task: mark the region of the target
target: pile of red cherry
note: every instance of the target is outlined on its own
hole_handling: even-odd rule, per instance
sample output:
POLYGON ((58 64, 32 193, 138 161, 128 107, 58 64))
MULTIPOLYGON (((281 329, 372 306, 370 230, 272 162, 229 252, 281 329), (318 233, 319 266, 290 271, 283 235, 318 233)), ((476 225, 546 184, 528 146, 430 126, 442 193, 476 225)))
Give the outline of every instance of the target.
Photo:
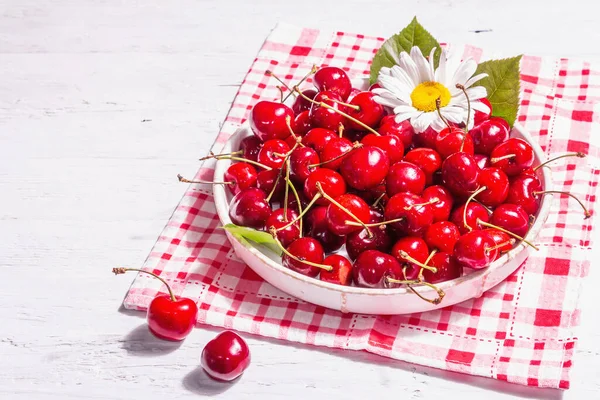
POLYGON ((260 101, 252 108, 249 120, 253 135, 243 139, 237 152, 206 157, 238 161, 227 169, 223 182, 234 196, 230 204, 229 215, 234 224, 271 232, 281 248, 283 265, 302 274, 335 284, 375 288, 393 288, 402 285, 424 284, 438 289, 438 298, 428 301, 439 303, 444 293, 432 284, 457 278, 470 269, 483 269, 520 242, 535 246, 524 239, 540 205, 540 198, 546 193, 536 172, 542 165, 534 166, 534 153, 530 144, 519 138, 511 138, 509 124, 500 117, 492 117, 490 101, 483 100, 490 108, 490 114, 474 111, 474 127, 470 130, 450 123, 439 133, 430 128, 419 134, 415 133, 409 121, 396 122, 395 117, 374 100, 373 86, 366 91, 354 89, 346 73, 337 67, 325 67, 316 71, 313 78, 315 89, 290 88, 275 76, 296 98, 291 108, 282 102, 260 101), (344 246, 348 257, 335 253, 344 246))

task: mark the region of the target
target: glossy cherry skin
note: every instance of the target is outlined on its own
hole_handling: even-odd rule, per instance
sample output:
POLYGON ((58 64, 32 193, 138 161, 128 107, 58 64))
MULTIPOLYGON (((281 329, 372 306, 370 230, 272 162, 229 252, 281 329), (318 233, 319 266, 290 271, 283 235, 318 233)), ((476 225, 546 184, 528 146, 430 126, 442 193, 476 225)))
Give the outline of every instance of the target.
POLYGON ((174 302, 169 295, 157 295, 150 303, 147 313, 147 322, 150 332, 157 337, 164 340, 177 341, 183 340, 191 331, 195 325, 198 309, 196 303, 192 300, 188 298, 179 298, 178 296, 174 302))
POLYGON ((237 378, 247 369, 251 362, 251 356, 250 351, 245 341, 238 335, 231 331, 225 331, 220 333, 213 339, 207 343, 202 352, 201 357, 201 366, 210 377, 219 381, 231 381, 237 378))
POLYGON ((304 111, 298 114, 297 113, 294 120, 293 129, 295 135, 303 137, 310 131, 313 127, 310 120, 309 111, 304 111))
MULTIPOLYGON (((387 252, 390 248, 392 244, 392 239, 387 226, 382 224, 381 226, 371 227, 370 230, 373 236, 369 236, 365 229, 348 234, 346 238, 346 250, 351 260, 355 260, 362 252, 369 250, 377 250, 383 252, 387 252)), ((383 221, 383 215, 379 210, 371 208, 369 223, 377 223, 383 221)))
POLYGON ((326 91, 330 91, 338 94, 343 101, 347 100, 352 90, 351 82, 348 76, 342 69, 335 67, 325 67, 318 70, 313 77, 313 81, 315 86, 319 92, 326 91))
POLYGON ((280 177, 278 181, 277 179, 280 173, 280 171, 276 169, 269 170, 265 170, 258 172, 257 177, 257 188, 261 190, 268 195, 273 189, 276 182, 277 185, 271 198, 273 200, 279 200, 283 198, 285 189, 285 183, 284 176, 280 177))
POLYGON ((313 89, 305 89, 301 91, 304 96, 298 95, 295 100, 292 106, 292 111, 297 115, 301 113, 310 110, 313 103, 306 99, 305 97, 312 99, 317 95, 317 91, 313 89))
POLYGON ((366 146, 374 146, 379 148, 385 152, 389 158, 390 164, 394 164, 402 159, 404 155, 404 145, 402 141, 395 135, 382 135, 378 136, 371 133, 366 135, 361 139, 361 143, 366 146))
POLYGON ((329 141, 319 153, 319 157, 324 167, 335 170, 338 170, 343 160, 346 156, 341 155, 346 154, 353 148, 352 142, 345 138, 341 138, 337 138, 329 141))
POLYGON ((240 148, 243 152, 243 158, 253 161, 257 161, 257 157, 259 152, 262 147, 263 143, 257 136, 251 135, 253 136, 248 136, 241 140, 240 144, 240 148))
POLYGON ((540 195, 534 193, 543 191, 541 183, 538 178, 530 175, 521 174, 513 178, 510 184, 506 201, 507 203, 516 204, 522 207, 528 214, 533 215, 539 210, 540 204, 540 195))
POLYGON ((475 230, 461 236, 456 243, 454 250, 454 258, 458 266, 475 269, 480 269, 485 268, 491 264, 496 258, 497 254, 497 250, 492 250, 496 244, 489 234, 484 230, 475 230))
POLYGON ((479 168, 482 169, 493 166, 491 164, 491 163, 489 159, 490 158, 485 155, 479 154, 474 154, 473 156, 479 168))
POLYGON ((423 277, 425 281, 434 284, 439 283, 458 278, 462 275, 463 269, 454 259, 451 252, 440 252, 433 255, 433 257, 429 260, 428 265, 437 269, 436 273, 426 269, 423 270, 423 277))
POLYGON ((461 234, 456 224, 449 221, 440 221, 434 223, 427 228, 423 238, 429 249, 436 249, 441 252, 452 253, 455 244, 461 234))
POLYGON ((493 166, 501 169, 510 177, 518 175, 526 169, 532 166, 534 161, 534 153, 532 147, 524 140, 517 138, 511 138, 496 146, 490 154, 490 159, 493 166), (512 158, 498 159, 508 155, 516 155, 512 158))
POLYGON ((511 250, 516 240, 509 235, 503 232, 492 228, 490 228, 485 230, 495 242, 496 246, 503 245, 497 249, 497 259, 503 254, 511 250))
MULTIPOLYGON (((480 204, 473 202, 471 202, 467 205, 466 218, 467 225, 474 230, 478 230, 482 229, 481 225, 478 223, 478 219, 484 222, 489 222, 490 217, 488 211, 480 204)), ((450 221, 458 227, 460 233, 464 234, 470 231, 468 229, 464 224, 463 216, 465 205, 465 203, 454 210, 451 215, 450 221)))
POLYGON ((472 155, 474 154, 474 146, 471 137, 462 129, 454 127, 442 129, 436 139, 435 149, 438 152, 442 159, 446 159, 452 154, 460 152, 462 146, 462 152, 472 155), (463 144, 463 139, 464 141, 464 147, 463 144))
POLYGON ((477 125, 468 132, 473 141, 475 152, 481 154, 489 156, 495 147, 509 138, 509 130, 508 125, 502 118, 496 117, 491 118, 477 125))
MULTIPOLYGON (((328 195, 334 198, 338 197, 346 192, 346 183, 340 174, 328 168, 318 168, 309 174, 304 183, 303 191, 306 198, 312 200, 319 191, 317 187, 317 183, 320 183, 323 191, 328 195)), ((320 205, 325 205, 329 204, 329 201, 323 197, 320 197, 316 203, 320 205)))
POLYGON ((478 181, 479 169, 472 155, 463 152, 459 152, 451 155, 442 163, 442 179, 445 186, 455 195, 461 198, 467 197, 478 188, 478 181))
POLYGON ((337 254, 328 255, 324 260, 322 264, 331 266, 333 269, 330 271, 322 270, 319 277, 321 281, 347 286, 348 286, 352 283, 352 263, 346 258, 337 254))
POLYGON ((345 237, 334 234, 329 230, 326 216, 327 212, 327 206, 317 206, 308 212, 304 225, 306 233, 306 235, 317 239, 321 244, 326 253, 331 253, 337 251, 343 246, 345 237))
POLYGON ((418 147, 424 147, 434 149, 436 149, 436 143, 438 132, 429 126, 425 131, 419 133, 415 133, 414 141, 418 147))
MULTIPOLYGON (((363 229, 359 226, 349 225, 345 221, 350 221, 357 222, 347 213, 335 204, 331 202, 328 206, 326 216, 329 230, 333 233, 341 236, 353 232, 363 229)), ((353 194, 344 194, 334 199, 335 201, 364 223, 368 223, 370 219, 370 210, 368 204, 361 198, 353 194)))
POLYGON ((257 180, 257 171, 252 165, 241 161, 240 163, 232 164, 226 171, 224 175, 224 182, 232 182, 234 183, 226 185, 230 192, 234 195, 245 189, 256 186, 257 180))
POLYGON ((399 233, 406 235, 420 236, 433 221, 433 213, 429 204, 415 206, 419 204, 425 203, 424 199, 417 195, 410 193, 398 193, 390 198, 385 207, 384 214, 385 220, 393 220, 402 218, 403 220, 389 224, 399 233))
POLYGON ((492 214, 490 223, 505 229, 524 238, 529 228, 529 216, 522 206, 506 203, 497 207, 492 214))
POLYGON ((334 131, 328 129, 318 128, 313 128, 303 137, 302 142, 304 145, 313 148, 317 153, 321 152, 329 141, 336 139, 339 137, 334 131))
POLYGON ((354 150, 343 160, 340 168, 340 172, 347 184, 355 189, 362 190, 367 190, 378 186, 387 176, 390 166, 389 158, 384 151, 377 147, 373 146, 365 146, 354 150))
POLYGON ((376 250, 367 250, 359 255, 355 261, 353 267, 353 280, 356 285, 360 287, 379 288, 394 288, 399 286, 399 284, 389 282, 387 278, 403 280, 401 264, 393 256, 376 250))
POLYGON ((318 240, 310 237, 303 237, 298 239, 297 239, 287 247, 287 251, 302 261, 296 260, 284 253, 282 256, 282 264, 286 267, 307 276, 315 277, 320 273, 321 268, 310 265, 303 262, 308 261, 313 263, 322 264, 324 257, 324 249, 318 240))
MULTIPOLYGON (((378 125, 385 114, 384 107, 378 103, 374 101, 375 94, 366 90, 365 92, 361 92, 355 95, 349 103, 355 106, 359 106, 358 110, 349 107, 346 109, 346 113, 355 119, 372 128, 376 127, 378 125)), ((348 118, 345 123, 349 129, 362 130, 366 129, 348 118)))
POLYGON ((256 136, 263 141, 274 139, 284 139, 290 135, 289 129, 286 121, 288 117, 292 122, 294 119, 294 114, 291 108, 282 103, 267 101, 259 101, 253 108, 250 114, 249 121, 251 129, 256 136))
POLYGON ((402 256, 402 252, 406 252, 408 256, 422 263, 424 263, 427 259, 429 254, 429 250, 427 245, 423 239, 416 237, 407 236, 400 239, 396 242, 392 248, 391 253, 399 262, 403 269, 403 275, 405 279, 410 280, 417 279, 420 271, 421 267, 409 261, 402 256))
POLYGON ((257 229, 262 229, 267 219, 272 212, 271 207, 266 199, 265 192, 257 188, 250 188, 242 191, 235 195, 231 201, 229 211, 229 216, 234 224, 241 226, 249 227, 257 229))
POLYGON ((489 112, 485 113, 477 110, 474 111, 474 125, 476 126, 480 124, 484 121, 490 119, 492 112, 492 108, 491 104, 487 98, 484 98, 480 100, 480 101, 485 104, 489 107, 489 112))
POLYGON ((386 180, 386 191, 389 197, 401 192, 408 192, 419 195, 423 192, 426 184, 426 175, 421 168, 414 164, 405 161, 401 161, 392 165, 389 170, 386 180))
POLYGON ((290 161, 290 178, 295 182, 299 184, 304 184, 308 176, 311 173, 318 168, 318 164, 320 163, 320 159, 315 150, 309 147, 298 147, 292 151, 289 159, 290 161))
POLYGON ((478 176, 478 182, 480 187, 487 187, 484 191, 480 192, 475 198, 488 207, 495 207, 505 202, 508 194, 509 186, 509 180, 505 173, 500 169, 492 167, 481 169, 478 176))
MULTIPOLYGON (((345 118, 340 114, 332 109, 315 104, 314 103, 309 112, 309 117, 312 125, 316 127, 337 131, 345 118)), ((335 93, 327 91, 319 92, 315 97, 314 101, 322 102, 331 106, 335 109, 340 110, 341 108, 337 101, 341 101, 340 97, 335 93)))
POLYGON ((379 134, 385 136, 392 135, 396 136, 401 140, 403 144, 405 149, 409 148, 413 145, 414 130, 409 120, 407 120, 397 123, 394 115, 384 116, 381 122, 379 127, 377 130, 379 134))
POLYGON ((275 139, 266 141, 261 149, 258 154, 257 161, 262 164, 274 169, 279 169, 283 164, 285 159, 282 155, 286 154, 290 151, 290 147, 286 142, 282 140, 275 139))
POLYGON ((439 154, 435 150, 428 148, 416 148, 409 151, 404 157, 404 161, 410 162, 416 165, 422 169, 426 176, 426 184, 430 186, 433 181, 433 174, 440 169, 442 165, 442 159, 439 154))
POLYGON ((427 202, 437 199, 438 200, 430 205, 433 215, 433 222, 444 221, 448 220, 454 204, 454 199, 448 190, 444 186, 438 185, 434 185, 426 188, 421 195, 424 201, 427 202))
MULTIPOLYGON (((286 226, 298 216, 297 212, 289 208, 287 210, 287 219, 284 219, 284 208, 280 208, 273 211, 265 223, 267 230, 272 227, 279 228, 286 226)), ((277 231, 277 238, 285 248, 300 237, 299 223, 295 223, 282 230, 277 231)))

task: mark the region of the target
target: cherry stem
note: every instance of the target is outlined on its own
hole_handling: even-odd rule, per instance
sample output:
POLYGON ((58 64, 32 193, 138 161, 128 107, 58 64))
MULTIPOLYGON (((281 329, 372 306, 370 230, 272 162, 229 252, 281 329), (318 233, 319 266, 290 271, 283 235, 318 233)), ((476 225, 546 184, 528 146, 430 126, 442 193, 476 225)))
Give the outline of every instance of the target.
POLYGON ((346 224, 349 225, 354 226, 358 226, 375 227, 384 225, 403 221, 406 218, 402 217, 400 218, 395 219, 374 223, 370 223, 364 224, 351 221, 346 221, 346 224))
MULTIPOLYGON (((293 86, 297 87, 299 86, 310 76, 317 72, 318 68, 316 65, 313 65, 313 66, 309 72, 295 85, 293 86)), ((292 89, 283 100, 282 102, 284 102, 288 99, 290 95, 295 94, 295 93, 292 89)))
POLYGON ((343 136, 344 131, 345 129, 344 125, 340 122, 338 126, 338 134, 341 139, 343 136))
POLYGON ((547 190, 549 191, 534 191, 533 194, 536 195, 552 193, 557 194, 561 194, 569 196, 575 200, 577 201, 584 211, 585 218, 583 219, 587 219, 591 217, 591 212, 588 210, 580 199, 574 195, 568 192, 547 190))
POLYGON ((282 251, 284 253, 289 257, 299 262, 312 266, 328 271, 329 272, 334 268, 331 266, 322 264, 314 263, 310 261, 304 260, 292 254, 286 249, 277 238, 276 235, 277 230, 272 227, 269 230, 272 235, 275 241, 278 246, 282 251))
POLYGON ((275 179, 273 187, 270 192, 266 198, 266 201, 269 202, 274 194, 278 185, 280 179, 283 174, 283 169, 280 169, 276 179, 275 179))
MULTIPOLYGON (((298 210, 301 215, 302 213, 302 206, 300 198, 296 189, 294 185, 292 184, 290 180, 287 180, 287 184, 290 188, 295 197, 298 206, 298 210)), ((303 227, 303 220, 304 219, 300 218, 299 223, 300 237, 302 237, 303 227)))
POLYGON ((311 164, 307 167, 312 168, 319 166, 322 166, 326 164, 337 160, 344 157, 354 150, 358 148, 359 148, 363 147, 362 143, 358 142, 355 142, 352 147, 352 148, 333 158, 329 160, 314 164, 311 164))
POLYGON ((477 195, 488 188, 485 186, 483 186, 478 189, 472 194, 471 194, 467 200, 464 205, 463 214, 463 223, 469 232, 473 230, 467 223, 467 217, 466 219, 468 205, 474 198, 477 195))
POLYGON ((207 184, 217 184, 228 185, 235 184, 235 182, 217 182, 198 180, 190 180, 183 177, 182 175, 178 174, 177 177, 179 181, 179 182, 188 183, 207 184))
POLYGON ((490 208, 485 205, 478 200, 477 199, 473 199, 472 201, 479 204, 480 205, 484 208, 485 208, 488 213, 488 214, 492 214, 493 212, 490 208))
POLYGON ((255 161, 240 157, 238 157, 227 155, 213 155, 206 158, 214 158, 218 160, 222 160, 227 159, 236 161, 245 162, 257 166, 266 170, 271 170, 272 168, 263 164, 259 163, 255 161))
POLYGON ((329 100, 345 107, 353 109, 357 111, 360 111, 360 107, 357 105, 355 105, 341 101, 327 97, 328 96, 323 96, 324 99, 329 100))
POLYGON ((440 201, 440 199, 436 197, 434 197, 427 202, 423 203, 412 204, 408 206, 404 207, 404 210, 409 211, 413 208, 428 205, 434 204, 440 201))
MULTIPOLYGON (((288 203, 289 187, 286 183, 284 197, 284 212, 283 210, 284 216, 284 221, 287 222, 287 211, 288 203)), ((285 164, 286 166, 286 174, 285 181, 289 183, 290 167, 290 163, 289 158, 286 158, 285 164)))
POLYGON ((307 213, 317 200, 321 197, 321 193, 317 193, 309 203, 302 211, 297 218, 291 221, 286 225, 276 229, 276 231, 279 231, 287 228, 295 223, 299 220, 307 213))
POLYGON ((513 158, 517 156, 514 154, 507 154, 509 155, 499 156, 501 157, 492 158, 490 159, 490 163, 494 164, 495 163, 502 160, 507 159, 513 158))
POLYGON ((512 239, 506 240, 508 241, 503 242, 491 247, 487 247, 485 248, 485 252, 488 253, 491 251, 496 250, 505 246, 509 244, 512 245, 514 244, 515 240, 515 239, 510 238, 512 239))
POLYGON ((304 147, 304 146, 301 141, 302 141, 302 138, 299 136, 295 134, 291 125, 291 118, 292 117, 288 116, 286 118, 286 124, 290 133, 290 134, 294 139, 296 143, 293 149, 292 150, 296 148, 298 145, 302 147, 304 147))
POLYGON ((298 94, 308 101, 312 103, 331 110, 335 112, 352 121, 366 130, 376 135, 376 136, 380 136, 380 134, 372 128, 362 122, 342 111, 324 102, 319 102, 309 98, 300 91, 296 85, 294 88, 298 94))
MULTIPOLYGON (((430 253, 428 257, 425 261, 424 264, 428 264, 429 262, 437 252, 439 250, 437 249, 433 249, 430 253)), ((423 277, 423 268, 420 268, 418 276, 418 280, 422 282, 424 278, 423 277)))
POLYGON ((577 157, 582 158, 586 157, 586 154, 581 152, 577 152, 575 153, 569 153, 558 156, 547 160, 541 164, 533 168, 533 171, 537 171, 540 168, 545 166, 550 163, 560 159, 562 158, 571 157, 577 157))
POLYGON ((155 274, 151 272, 140 269, 130 268, 125 268, 121 267, 119 268, 113 268, 112 271, 115 275, 124 274, 129 271, 136 271, 142 273, 144 273, 150 275, 159 280, 167 287, 171 301, 177 301, 177 300, 168 283, 162 278, 156 274, 155 274))
MULTIPOLYGON (((366 224, 357 217, 350 211, 335 200, 324 191, 319 181, 316 184, 317 188, 322 196, 333 204, 339 208, 352 218, 366 230, 369 238, 373 238, 373 234, 366 224)), ((347 224, 352 221, 346 221, 346 225, 347 224)))
POLYGON ((471 115, 471 105, 469 97, 467 94, 466 89, 462 84, 457 83, 456 86, 457 89, 461 90, 464 94, 466 98, 467 102, 467 117, 465 129, 465 135, 462 142, 460 150, 462 152, 466 137, 466 134, 468 134, 469 128, 468 128, 471 115))
MULTIPOLYGON (((265 71, 266 75, 273 77, 275 79, 289 91, 292 92, 292 91, 288 85, 284 82, 276 75, 271 71, 269 70, 265 71)), ((281 102, 283 103, 283 92, 281 88, 282 87, 278 87, 282 93, 282 98, 281 102)))
POLYGON ((279 90, 280 96, 280 102, 283 103, 284 94, 283 92, 283 88, 282 90, 281 86, 277 86, 275 87, 279 90))
POLYGON ((387 193, 385 192, 383 193, 376 199, 372 205, 372 207, 376 207, 379 203, 385 196, 387 193))
POLYGON ((412 280, 398 280, 387 276, 387 281, 391 283, 406 284, 411 291, 423 300, 435 305, 440 304, 445 294, 443 291, 436 286, 430 283, 424 281, 412 280), (437 291, 438 297, 434 299, 429 299, 423 296, 410 285, 417 284, 425 285, 437 291))
POLYGON ((536 250, 538 252, 539 248, 527 240, 520 236, 514 233, 503 228, 489 223, 481 220, 482 219, 477 219, 477 224, 491 228, 493 228, 508 234, 513 237, 525 243, 536 250))
POLYGON ((204 161, 210 159, 215 158, 218 156, 234 156, 241 155, 244 153, 243 150, 238 150, 240 151, 237 151, 229 153, 225 153, 216 155, 211 151, 208 156, 203 157, 198 160, 200 161, 204 161))
POLYGON ((438 268, 429 266, 417 260, 409 255, 406 251, 402 250, 400 250, 399 255, 404 259, 422 268, 429 270, 434 273, 437 273, 437 269, 438 268))
POLYGON ((446 118, 442 116, 441 111, 441 97, 438 97, 436 100, 436 108, 439 116, 446 125, 449 130, 452 128, 446 118))

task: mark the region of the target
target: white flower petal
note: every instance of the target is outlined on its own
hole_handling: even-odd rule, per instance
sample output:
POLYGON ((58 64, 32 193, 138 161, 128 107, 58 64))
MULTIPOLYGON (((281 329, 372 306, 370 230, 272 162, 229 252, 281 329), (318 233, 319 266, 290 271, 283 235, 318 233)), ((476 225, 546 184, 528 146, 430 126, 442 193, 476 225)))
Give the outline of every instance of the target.
POLYGON ((398 87, 410 95, 416 86, 418 84, 413 81, 409 75, 398 66, 394 66, 390 71, 391 75, 398 80, 398 87))
POLYGON ((411 118, 411 124, 416 133, 422 132, 428 128, 433 120, 436 118, 437 112, 424 112, 411 118))
POLYGON ((451 86, 455 87, 457 83, 464 85, 470 77, 472 77, 475 72, 477 68, 477 64, 473 59, 468 59, 461 63, 452 77, 451 86))
POLYGON ((469 88, 470 87, 475 83, 482 79, 483 79, 489 75, 486 73, 482 73, 468 79, 466 83, 464 85, 465 88, 469 88))
POLYGON ((400 123, 406 120, 410 119, 414 116, 419 114, 421 112, 415 109, 414 110, 414 111, 407 113, 401 114, 397 114, 394 119, 396 123, 400 123))
POLYGON ((434 75, 435 81, 444 84, 442 85, 446 85, 446 76, 447 64, 446 66, 447 59, 447 55, 445 51, 446 50, 442 50, 440 57, 438 68, 435 71, 434 75))
POLYGON ((393 110, 395 114, 401 114, 410 113, 419 112, 417 109, 409 105, 402 104, 395 107, 393 110))
POLYGON ((411 80, 413 82, 417 85, 421 83, 420 76, 417 66, 411 58, 408 53, 402 52, 400 55, 400 61, 398 64, 400 68, 404 71, 411 80))
POLYGON ((417 46, 413 46, 410 55, 412 59, 415 63, 419 74, 419 83, 430 81, 433 81, 433 75, 430 74, 429 64, 427 60, 423 55, 421 51, 417 46))
POLYGON ((392 95, 406 103, 411 103, 410 97, 410 93, 405 90, 402 82, 390 75, 383 75, 378 77, 378 81, 384 89, 385 89, 392 95))
POLYGON ((435 51, 438 49, 435 47, 433 47, 430 53, 428 58, 429 70, 429 74, 431 78, 430 80, 433 81, 435 80, 435 67, 434 63, 435 55, 435 51))
POLYGON ((473 101, 481 99, 487 97, 487 91, 485 87, 481 86, 475 86, 477 87, 472 87, 466 90, 466 92, 470 100, 473 101))
POLYGON ((490 108, 484 103, 480 101, 476 101, 471 103, 471 108, 473 109, 487 114, 488 113, 490 112, 490 108))
POLYGON ((437 132, 439 132, 447 127, 445 123, 438 115, 432 122, 430 125, 431 128, 437 132))

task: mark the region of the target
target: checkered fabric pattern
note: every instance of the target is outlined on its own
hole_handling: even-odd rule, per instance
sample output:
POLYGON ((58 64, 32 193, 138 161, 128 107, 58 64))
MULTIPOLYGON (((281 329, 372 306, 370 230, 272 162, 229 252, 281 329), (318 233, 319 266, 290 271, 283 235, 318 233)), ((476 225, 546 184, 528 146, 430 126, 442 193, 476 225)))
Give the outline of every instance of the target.
MULTIPOLYGON (((235 256, 216 215, 210 187, 191 184, 160 236, 142 268, 158 274, 171 284, 176 294, 196 299, 199 307, 198 324, 209 324, 279 339, 315 345, 366 351, 419 364, 532 386, 567 389, 576 340, 575 331, 580 319, 579 297, 583 280, 588 273, 594 218, 584 220, 578 207, 565 196, 554 197, 550 215, 537 242, 540 248, 507 280, 475 299, 436 311, 412 315, 378 316, 345 314, 310 304, 287 295, 265 282, 235 256)), ((552 167, 555 189, 573 192, 593 211, 600 172, 598 165, 600 145, 600 67, 582 61, 524 56, 522 62, 522 103, 518 120, 536 138, 547 155, 581 150, 589 155, 586 159, 566 159, 552 167)), ((268 69, 289 82, 300 80, 314 65, 333 65, 344 68, 351 77, 368 74, 370 61, 385 39, 358 34, 330 32, 279 25, 268 37, 243 82, 213 148, 216 153, 247 117, 250 109, 260 99, 277 99, 276 80, 264 74, 268 69)), ((158 280, 140 274, 135 280, 124 301, 126 308, 145 310, 154 296, 165 291, 158 280)), ((467 46, 455 50, 479 60, 486 59, 482 50, 467 46)), ((196 177, 210 179, 213 171, 211 164, 205 164, 196 177)))

